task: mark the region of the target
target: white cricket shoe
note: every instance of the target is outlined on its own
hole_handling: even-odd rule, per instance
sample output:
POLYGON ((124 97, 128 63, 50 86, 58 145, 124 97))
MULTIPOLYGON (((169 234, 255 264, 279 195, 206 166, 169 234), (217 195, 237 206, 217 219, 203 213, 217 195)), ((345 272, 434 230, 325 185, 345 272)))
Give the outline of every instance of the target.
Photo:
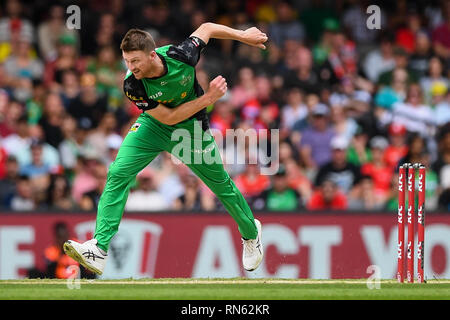
POLYGON ((71 240, 66 241, 63 246, 65 253, 72 258, 89 270, 96 273, 100 275, 102 274, 105 267, 107 255, 105 255, 101 252, 97 246, 97 239, 92 239, 83 243, 79 243, 75 241, 71 240))
POLYGON ((263 257, 263 248, 261 240, 262 233, 261 228, 261 224, 259 220, 255 219, 254 221, 258 231, 258 234, 256 239, 243 240, 243 254, 242 258, 244 269, 248 271, 253 271, 259 266, 262 261, 263 257))

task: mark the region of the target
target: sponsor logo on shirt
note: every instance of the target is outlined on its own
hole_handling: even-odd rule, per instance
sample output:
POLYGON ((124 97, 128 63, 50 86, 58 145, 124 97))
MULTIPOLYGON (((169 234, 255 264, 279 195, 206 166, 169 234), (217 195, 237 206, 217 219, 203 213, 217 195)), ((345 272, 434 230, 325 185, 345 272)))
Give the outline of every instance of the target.
POLYGON ((182 76, 182 80, 178 82, 183 86, 186 86, 190 81, 191 83, 192 77, 191 75, 186 76, 184 75, 182 76))
POLYGON ((155 99, 161 96, 162 96, 163 93, 160 91, 158 92, 157 93, 150 96, 148 97, 151 99, 155 99))
POLYGON ((196 46, 194 47, 198 47, 200 44, 199 40, 197 38, 193 37, 192 39, 191 37, 192 43, 196 46))
POLYGON ((137 131, 141 125, 140 123, 134 123, 130 129, 129 132, 137 132, 137 131))

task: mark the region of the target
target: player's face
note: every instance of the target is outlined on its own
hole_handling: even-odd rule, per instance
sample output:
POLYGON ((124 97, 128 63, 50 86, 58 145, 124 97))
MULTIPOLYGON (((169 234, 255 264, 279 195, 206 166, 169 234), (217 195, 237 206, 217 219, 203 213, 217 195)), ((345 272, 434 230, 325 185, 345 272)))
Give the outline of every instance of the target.
POLYGON ((123 52, 123 57, 127 67, 134 75, 136 79, 140 79, 144 78, 146 74, 148 74, 151 68, 154 57, 153 51, 149 53, 140 50, 138 51, 123 52))

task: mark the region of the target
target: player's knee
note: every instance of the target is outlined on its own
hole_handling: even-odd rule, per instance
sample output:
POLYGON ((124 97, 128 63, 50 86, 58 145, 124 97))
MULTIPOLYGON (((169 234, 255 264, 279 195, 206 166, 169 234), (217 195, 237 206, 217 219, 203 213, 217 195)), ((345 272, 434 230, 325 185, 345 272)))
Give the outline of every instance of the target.
POLYGON ((124 171, 126 170, 122 170, 118 164, 113 162, 110 166, 109 170, 108 171, 108 179, 121 178, 125 178, 123 177, 131 176, 124 171))

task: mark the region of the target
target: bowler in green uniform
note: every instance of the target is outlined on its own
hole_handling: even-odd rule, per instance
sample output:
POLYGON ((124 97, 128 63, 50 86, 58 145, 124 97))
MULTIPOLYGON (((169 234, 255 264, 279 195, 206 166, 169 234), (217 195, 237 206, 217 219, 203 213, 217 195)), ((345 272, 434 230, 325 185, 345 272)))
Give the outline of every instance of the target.
POLYGON ((83 243, 70 240, 64 244, 65 252, 84 266, 97 274, 102 274, 106 263, 108 247, 113 236, 117 233, 131 185, 138 173, 142 170, 162 151, 167 151, 177 157, 191 169, 214 193, 235 221, 242 237, 243 247, 242 259, 244 268, 249 271, 255 270, 263 259, 263 250, 261 240, 261 224, 253 215, 245 199, 223 167, 218 148, 209 130, 209 122, 205 108, 223 96, 227 90, 226 80, 220 75, 210 82, 208 90, 204 93, 196 78, 195 67, 200 58, 200 54, 211 38, 236 40, 265 50, 266 34, 254 27, 244 30, 238 30, 214 23, 204 23, 188 38, 178 45, 169 45, 157 48, 150 34, 138 29, 130 29, 122 40, 121 47, 123 58, 128 68, 123 87, 125 95, 141 109, 142 113, 131 127, 120 148, 116 158, 109 168, 107 181, 99 203, 94 238, 83 243), (175 133, 180 132, 188 132, 190 139, 180 141, 175 133), (200 139, 196 135, 199 129, 203 133, 200 139), (201 159, 216 159, 216 161, 197 161, 201 159), (181 143, 184 154, 178 152, 181 143))

